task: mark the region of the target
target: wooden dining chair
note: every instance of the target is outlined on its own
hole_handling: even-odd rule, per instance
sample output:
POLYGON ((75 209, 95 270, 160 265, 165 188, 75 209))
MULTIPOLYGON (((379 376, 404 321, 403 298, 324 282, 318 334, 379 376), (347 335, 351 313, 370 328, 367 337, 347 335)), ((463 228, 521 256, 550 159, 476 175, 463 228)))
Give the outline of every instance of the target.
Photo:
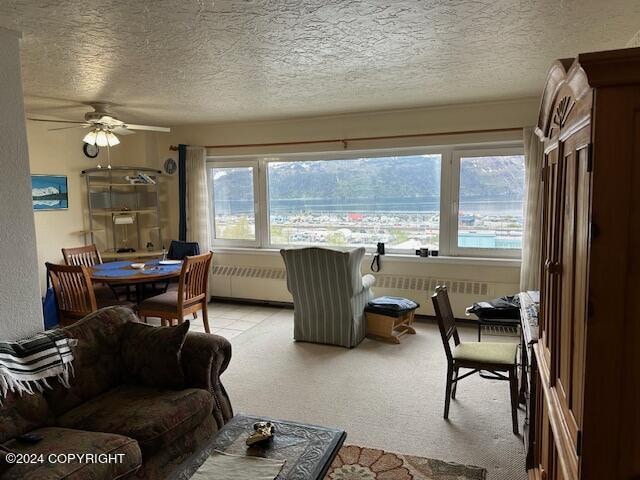
POLYGON ((49 274, 56 298, 58 313, 61 325, 67 325, 76 321, 97 310, 98 306, 94 292, 90 274, 88 267, 83 265, 59 265, 46 262, 46 267, 49 274))
POLYGON ((173 325, 174 319, 178 324, 183 322, 186 315, 196 313, 201 310, 205 331, 210 334, 207 311, 209 275, 213 253, 209 252, 201 255, 185 257, 180 276, 177 290, 170 290, 162 294, 144 300, 138 307, 138 315, 146 322, 147 317, 157 317, 161 319, 162 325, 173 325))
POLYGON ((448 419, 450 400, 455 398, 458 381, 481 371, 488 371, 494 374, 492 378, 509 381, 513 432, 518 435, 518 401, 517 352, 518 344, 514 343, 490 342, 461 342, 456 326, 446 287, 438 286, 432 296, 432 300, 447 360, 447 374, 444 413, 444 418, 448 419), (472 370, 461 375, 459 373, 460 368, 472 370), (452 350, 450 342, 452 337, 454 345, 452 350), (504 376, 499 372, 506 372, 509 376, 504 376))
POLYGON ((86 246, 70 248, 62 248, 62 252, 66 265, 76 265, 74 266, 83 265, 89 267, 93 266, 97 264, 102 264, 103 262, 99 252, 95 244, 86 245, 86 246))
MULTIPOLYGON (((101 256, 95 244, 85 246, 61 249, 66 265, 80 266, 81 265, 91 267, 103 263, 101 256)), ((94 284, 94 290, 98 303, 108 304, 115 298, 116 301, 128 300, 132 298, 131 286, 127 285, 122 285, 119 289, 101 284, 94 284)))

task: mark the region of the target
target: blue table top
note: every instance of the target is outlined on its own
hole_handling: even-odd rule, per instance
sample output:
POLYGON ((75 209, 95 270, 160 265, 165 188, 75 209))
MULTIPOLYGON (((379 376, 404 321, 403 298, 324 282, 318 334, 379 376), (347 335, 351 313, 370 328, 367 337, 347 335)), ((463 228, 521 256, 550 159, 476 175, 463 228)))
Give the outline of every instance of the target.
POLYGON ((111 262, 95 265, 93 269, 92 277, 122 279, 146 274, 156 276, 163 276, 161 275, 173 276, 181 271, 182 263, 173 265, 160 265, 158 259, 146 261, 144 269, 133 269, 130 265, 134 262, 126 261, 121 261, 111 262))

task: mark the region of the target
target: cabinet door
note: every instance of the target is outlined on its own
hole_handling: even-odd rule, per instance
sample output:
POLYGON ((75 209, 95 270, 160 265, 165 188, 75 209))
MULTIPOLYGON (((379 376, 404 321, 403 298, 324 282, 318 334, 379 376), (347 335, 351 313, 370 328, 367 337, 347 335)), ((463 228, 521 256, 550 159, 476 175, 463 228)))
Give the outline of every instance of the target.
POLYGON ((543 225, 544 230, 541 305, 541 335, 539 346, 541 377, 546 384, 545 393, 548 409, 547 413, 554 430, 552 445, 546 453, 543 445, 541 463, 551 478, 560 478, 559 472, 563 472, 563 477, 574 478, 578 471, 581 435, 583 396, 583 381, 587 291, 590 201, 591 185, 590 166, 589 125, 558 141, 557 147, 546 152, 543 225))
POLYGON ((590 128, 586 127, 569 136, 561 145, 562 161, 563 200, 562 208, 563 216, 561 238, 561 254, 559 258, 560 301, 558 322, 552 358, 550 377, 551 385, 555 390, 561 412, 575 455, 579 455, 582 411, 584 356, 587 292, 590 198, 591 184, 589 158, 590 154, 590 128))
POLYGON ((559 265, 561 233, 563 217, 561 213, 562 197, 561 187, 563 186, 558 148, 554 148, 546 153, 544 166, 543 213, 543 237, 542 256, 543 262, 541 276, 540 338, 538 343, 543 362, 540 363, 548 367, 551 363, 550 358, 554 346, 556 335, 554 330, 557 323, 559 304, 559 277, 557 273, 559 265))

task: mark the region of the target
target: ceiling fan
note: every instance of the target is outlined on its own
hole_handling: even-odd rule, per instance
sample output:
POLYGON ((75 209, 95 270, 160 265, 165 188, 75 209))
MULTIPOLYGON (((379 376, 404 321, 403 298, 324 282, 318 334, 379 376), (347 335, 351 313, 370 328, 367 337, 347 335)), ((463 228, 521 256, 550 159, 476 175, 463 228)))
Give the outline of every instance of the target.
POLYGON ((135 133, 135 131, 145 131, 170 132, 170 128, 165 127, 133 124, 126 123, 120 120, 110 113, 108 109, 110 104, 102 102, 96 102, 88 104, 95 110, 85 114, 84 121, 54 120, 33 118, 28 120, 55 123, 67 123, 74 124, 73 126, 52 128, 48 130, 53 131, 74 128, 93 128, 82 140, 90 145, 107 146, 113 146, 120 143, 115 134, 122 135, 127 135, 135 133))

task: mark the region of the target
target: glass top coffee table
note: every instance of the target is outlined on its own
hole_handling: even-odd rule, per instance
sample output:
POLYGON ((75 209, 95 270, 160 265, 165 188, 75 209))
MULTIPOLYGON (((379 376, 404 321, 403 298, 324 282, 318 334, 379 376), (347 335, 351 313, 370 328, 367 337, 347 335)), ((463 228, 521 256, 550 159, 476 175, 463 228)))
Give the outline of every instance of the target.
POLYGON ((276 480, 323 480, 346 437, 346 432, 338 429, 242 414, 237 414, 197 452, 176 468, 175 473, 171 478, 186 480, 190 478, 215 450, 229 454, 254 456, 287 461, 276 480), (254 431, 253 424, 260 421, 270 421, 274 426, 274 438, 262 445, 246 446, 245 440, 254 431))

